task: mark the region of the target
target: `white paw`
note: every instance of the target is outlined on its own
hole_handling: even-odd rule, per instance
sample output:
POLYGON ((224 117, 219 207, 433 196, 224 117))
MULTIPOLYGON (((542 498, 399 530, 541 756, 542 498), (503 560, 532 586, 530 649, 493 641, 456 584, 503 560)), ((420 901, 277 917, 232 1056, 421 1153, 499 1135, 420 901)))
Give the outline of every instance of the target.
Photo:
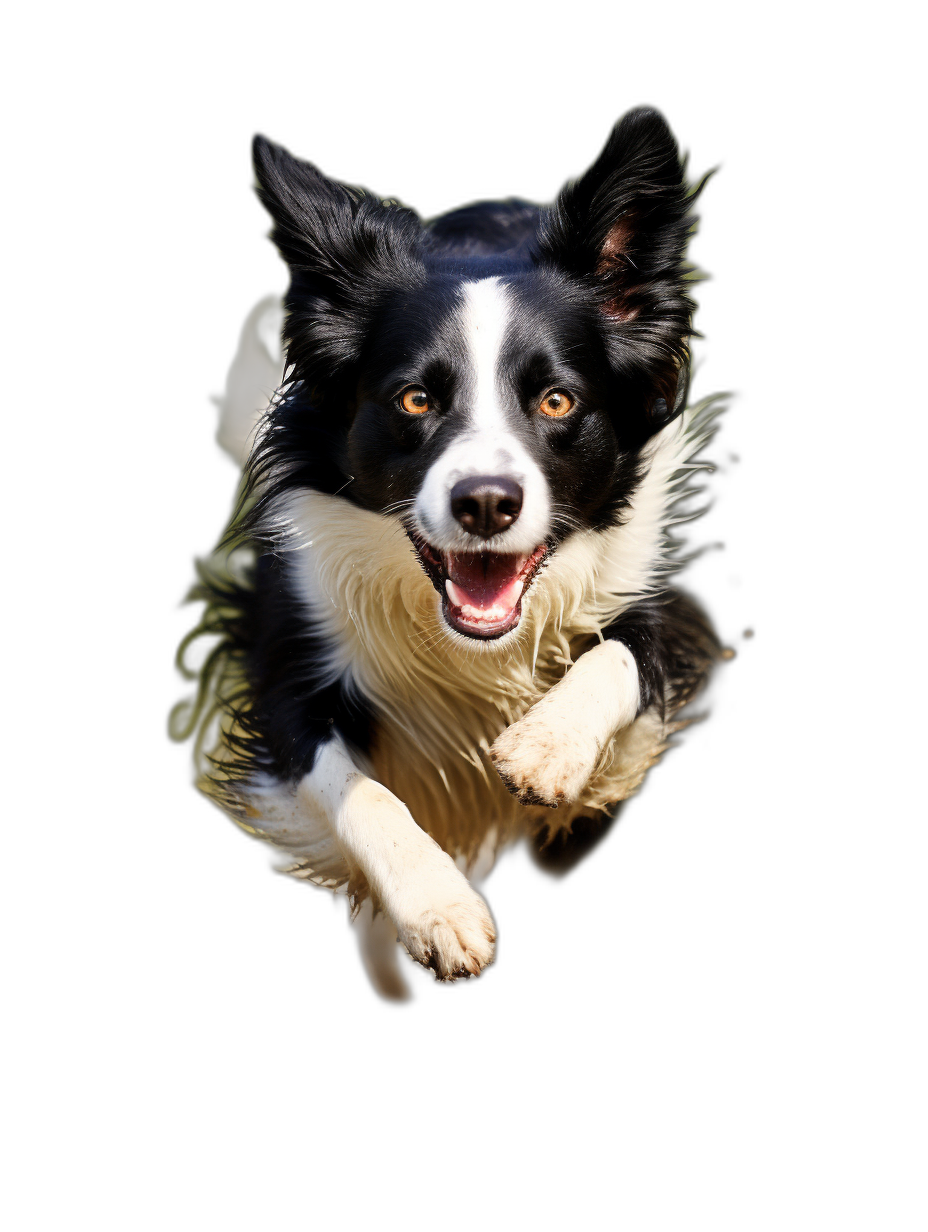
POLYGON ((496 934, 493 922, 485 903, 445 855, 447 864, 438 877, 424 879, 422 883, 404 889, 400 901, 390 904, 390 913, 396 925, 399 938, 414 959, 435 972, 436 978, 445 980, 478 975, 493 959, 496 934))
POLYGON ((502 732, 490 749, 490 756, 498 773, 512 794, 524 805, 542 805, 553 808, 578 800, 596 766, 600 751, 599 745, 590 736, 552 722, 547 714, 534 710, 502 732))

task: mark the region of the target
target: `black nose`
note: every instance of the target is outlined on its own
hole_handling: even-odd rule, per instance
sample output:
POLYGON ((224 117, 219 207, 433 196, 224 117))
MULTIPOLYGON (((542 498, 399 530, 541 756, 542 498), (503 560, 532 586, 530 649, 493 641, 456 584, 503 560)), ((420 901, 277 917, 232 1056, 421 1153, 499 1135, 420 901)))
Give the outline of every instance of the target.
POLYGON ((518 518, 522 508, 523 494, 522 487, 507 477, 478 475, 466 477, 454 485, 450 495, 451 509, 454 517, 466 531, 484 538, 489 538, 505 530, 518 518))

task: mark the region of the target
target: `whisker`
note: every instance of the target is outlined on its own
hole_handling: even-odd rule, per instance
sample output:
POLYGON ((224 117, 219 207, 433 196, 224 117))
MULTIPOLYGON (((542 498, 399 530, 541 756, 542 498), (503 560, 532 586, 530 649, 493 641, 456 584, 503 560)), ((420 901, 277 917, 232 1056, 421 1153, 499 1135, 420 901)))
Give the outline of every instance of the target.
POLYGON ((406 498, 393 502, 384 507, 381 512, 384 514, 392 514, 398 512, 399 510, 413 506, 415 502, 415 498, 406 498))

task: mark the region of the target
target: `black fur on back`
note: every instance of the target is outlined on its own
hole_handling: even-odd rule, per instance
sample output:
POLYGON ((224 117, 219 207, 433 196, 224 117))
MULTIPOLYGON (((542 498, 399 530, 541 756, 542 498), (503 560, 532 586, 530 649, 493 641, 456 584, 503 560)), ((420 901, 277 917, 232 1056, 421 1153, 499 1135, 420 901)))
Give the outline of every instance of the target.
POLYGON ((637 602, 602 630, 604 638, 619 640, 630 648, 638 666, 641 693, 640 710, 656 704, 666 718, 667 711, 680 709, 690 702, 705 680, 708 670, 719 655, 721 647, 707 615, 695 599, 676 589, 668 588, 637 602))

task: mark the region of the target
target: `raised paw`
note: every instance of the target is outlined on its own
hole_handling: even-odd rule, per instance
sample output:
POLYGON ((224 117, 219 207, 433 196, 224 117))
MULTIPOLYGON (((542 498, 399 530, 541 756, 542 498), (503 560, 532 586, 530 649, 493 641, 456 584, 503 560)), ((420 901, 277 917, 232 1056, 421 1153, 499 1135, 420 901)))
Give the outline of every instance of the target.
POLYGON ((530 710, 527 715, 504 731, 490 748, 490 756, 497 771, 511 793, 524 805, 542 805, 552 808, 577 800, 594 771, 600 750, 597 744, 588 737, 551 722, 546 714, 530 710))

